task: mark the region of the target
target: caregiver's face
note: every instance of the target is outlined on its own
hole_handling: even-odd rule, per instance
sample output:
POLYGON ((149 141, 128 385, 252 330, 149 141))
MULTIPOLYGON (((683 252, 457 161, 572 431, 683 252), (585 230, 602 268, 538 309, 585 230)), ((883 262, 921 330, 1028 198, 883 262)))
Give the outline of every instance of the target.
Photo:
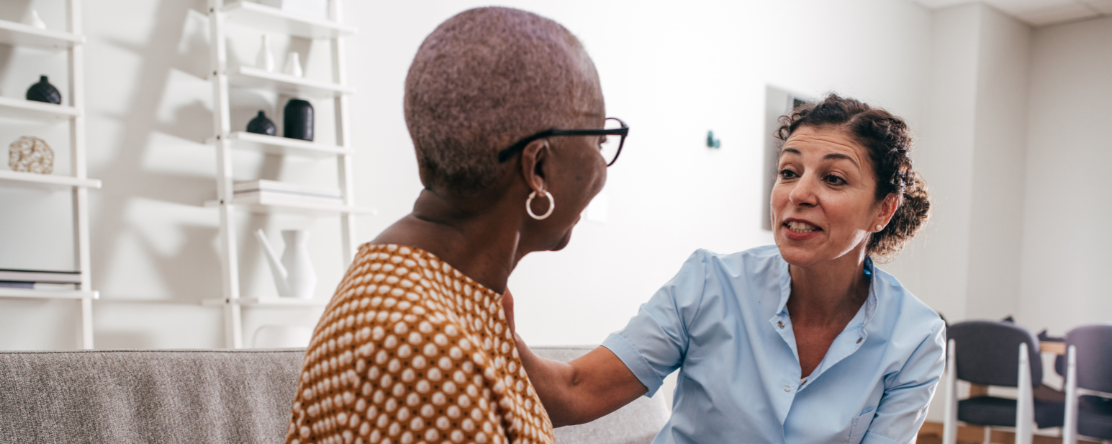
POLYGON ((852 251, 860 252, 865 248, 871 226, 876 220, 879 210, 875 200, 875 178, 866 149, 839 127, 799 127, 784 143, 778 165, 778 178, 771 193, 771 214, 775 240, 784 259, 792 265, 807 266, 842 257, 852 251))

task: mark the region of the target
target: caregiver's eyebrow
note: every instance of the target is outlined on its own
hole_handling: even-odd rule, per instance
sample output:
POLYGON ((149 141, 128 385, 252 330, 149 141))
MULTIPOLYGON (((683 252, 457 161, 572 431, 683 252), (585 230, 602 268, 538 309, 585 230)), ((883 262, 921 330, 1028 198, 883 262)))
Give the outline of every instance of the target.
MULTIPOLYGON (((848 155, 840 153, 829 153, 824 156, 822 160, 836 160, 843 159, 848 160, 856 166, 860 168, 855 159, 848 155)), ((791 153, 797 155, 802 155, 800 151, 794 148, 788 147, 782 148, 782 154, 791 153)))
POLYGON ((860 167, 857 163, 852 157, 845 154, 839 153, 831 153, 825 155, 823 159, 826 160, 834 160, 843 159, 848 160, 852 163, 859 168, 860 167))

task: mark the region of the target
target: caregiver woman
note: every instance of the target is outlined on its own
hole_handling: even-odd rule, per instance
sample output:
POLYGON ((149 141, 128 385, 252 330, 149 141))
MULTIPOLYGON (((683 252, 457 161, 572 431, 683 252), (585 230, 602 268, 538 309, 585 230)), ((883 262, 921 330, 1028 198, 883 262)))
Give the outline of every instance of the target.
POLYGON ((915 440, 943 368, 945 323, 892 276, 874 267, 872 258, 891 258, 919 229, 928 217, 929 202, 925 183, 912 168, 909 128, 901 118, 853 99, 832 95, 783 119, 777 179, 770 198, 775 244, 728 255, 697 250, 624 328, 606 339, 602 346, 567 365, 535 356, 518 341, 525 367, 555 425, 585 423, 608 413, 642 395, 653 396, 667 375, 679 369, 671 417, 653 443, 907 443, 915 440))

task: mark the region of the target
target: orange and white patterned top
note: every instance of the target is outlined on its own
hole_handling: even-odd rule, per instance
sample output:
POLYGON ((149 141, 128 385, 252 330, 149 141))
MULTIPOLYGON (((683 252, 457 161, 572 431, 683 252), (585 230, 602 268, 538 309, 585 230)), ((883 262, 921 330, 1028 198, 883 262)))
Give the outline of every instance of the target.
POLYGON ((555 443, 551 423, 524 370, 502 308, 501 295, 481 285, 424 250, 402 246, 363 244, 316 328, 304 359, 286 440, 287 444, 325 443, 330 444, 555 443))

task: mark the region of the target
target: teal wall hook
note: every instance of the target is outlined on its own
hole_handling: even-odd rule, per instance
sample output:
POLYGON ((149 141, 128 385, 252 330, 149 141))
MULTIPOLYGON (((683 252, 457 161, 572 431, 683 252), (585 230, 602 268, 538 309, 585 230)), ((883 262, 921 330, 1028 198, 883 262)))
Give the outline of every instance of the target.
POLYGON ((708 130, 706 142, 708 148, 718 149, 721 145, 721 140, 714 137, 713 131, 708 130))

